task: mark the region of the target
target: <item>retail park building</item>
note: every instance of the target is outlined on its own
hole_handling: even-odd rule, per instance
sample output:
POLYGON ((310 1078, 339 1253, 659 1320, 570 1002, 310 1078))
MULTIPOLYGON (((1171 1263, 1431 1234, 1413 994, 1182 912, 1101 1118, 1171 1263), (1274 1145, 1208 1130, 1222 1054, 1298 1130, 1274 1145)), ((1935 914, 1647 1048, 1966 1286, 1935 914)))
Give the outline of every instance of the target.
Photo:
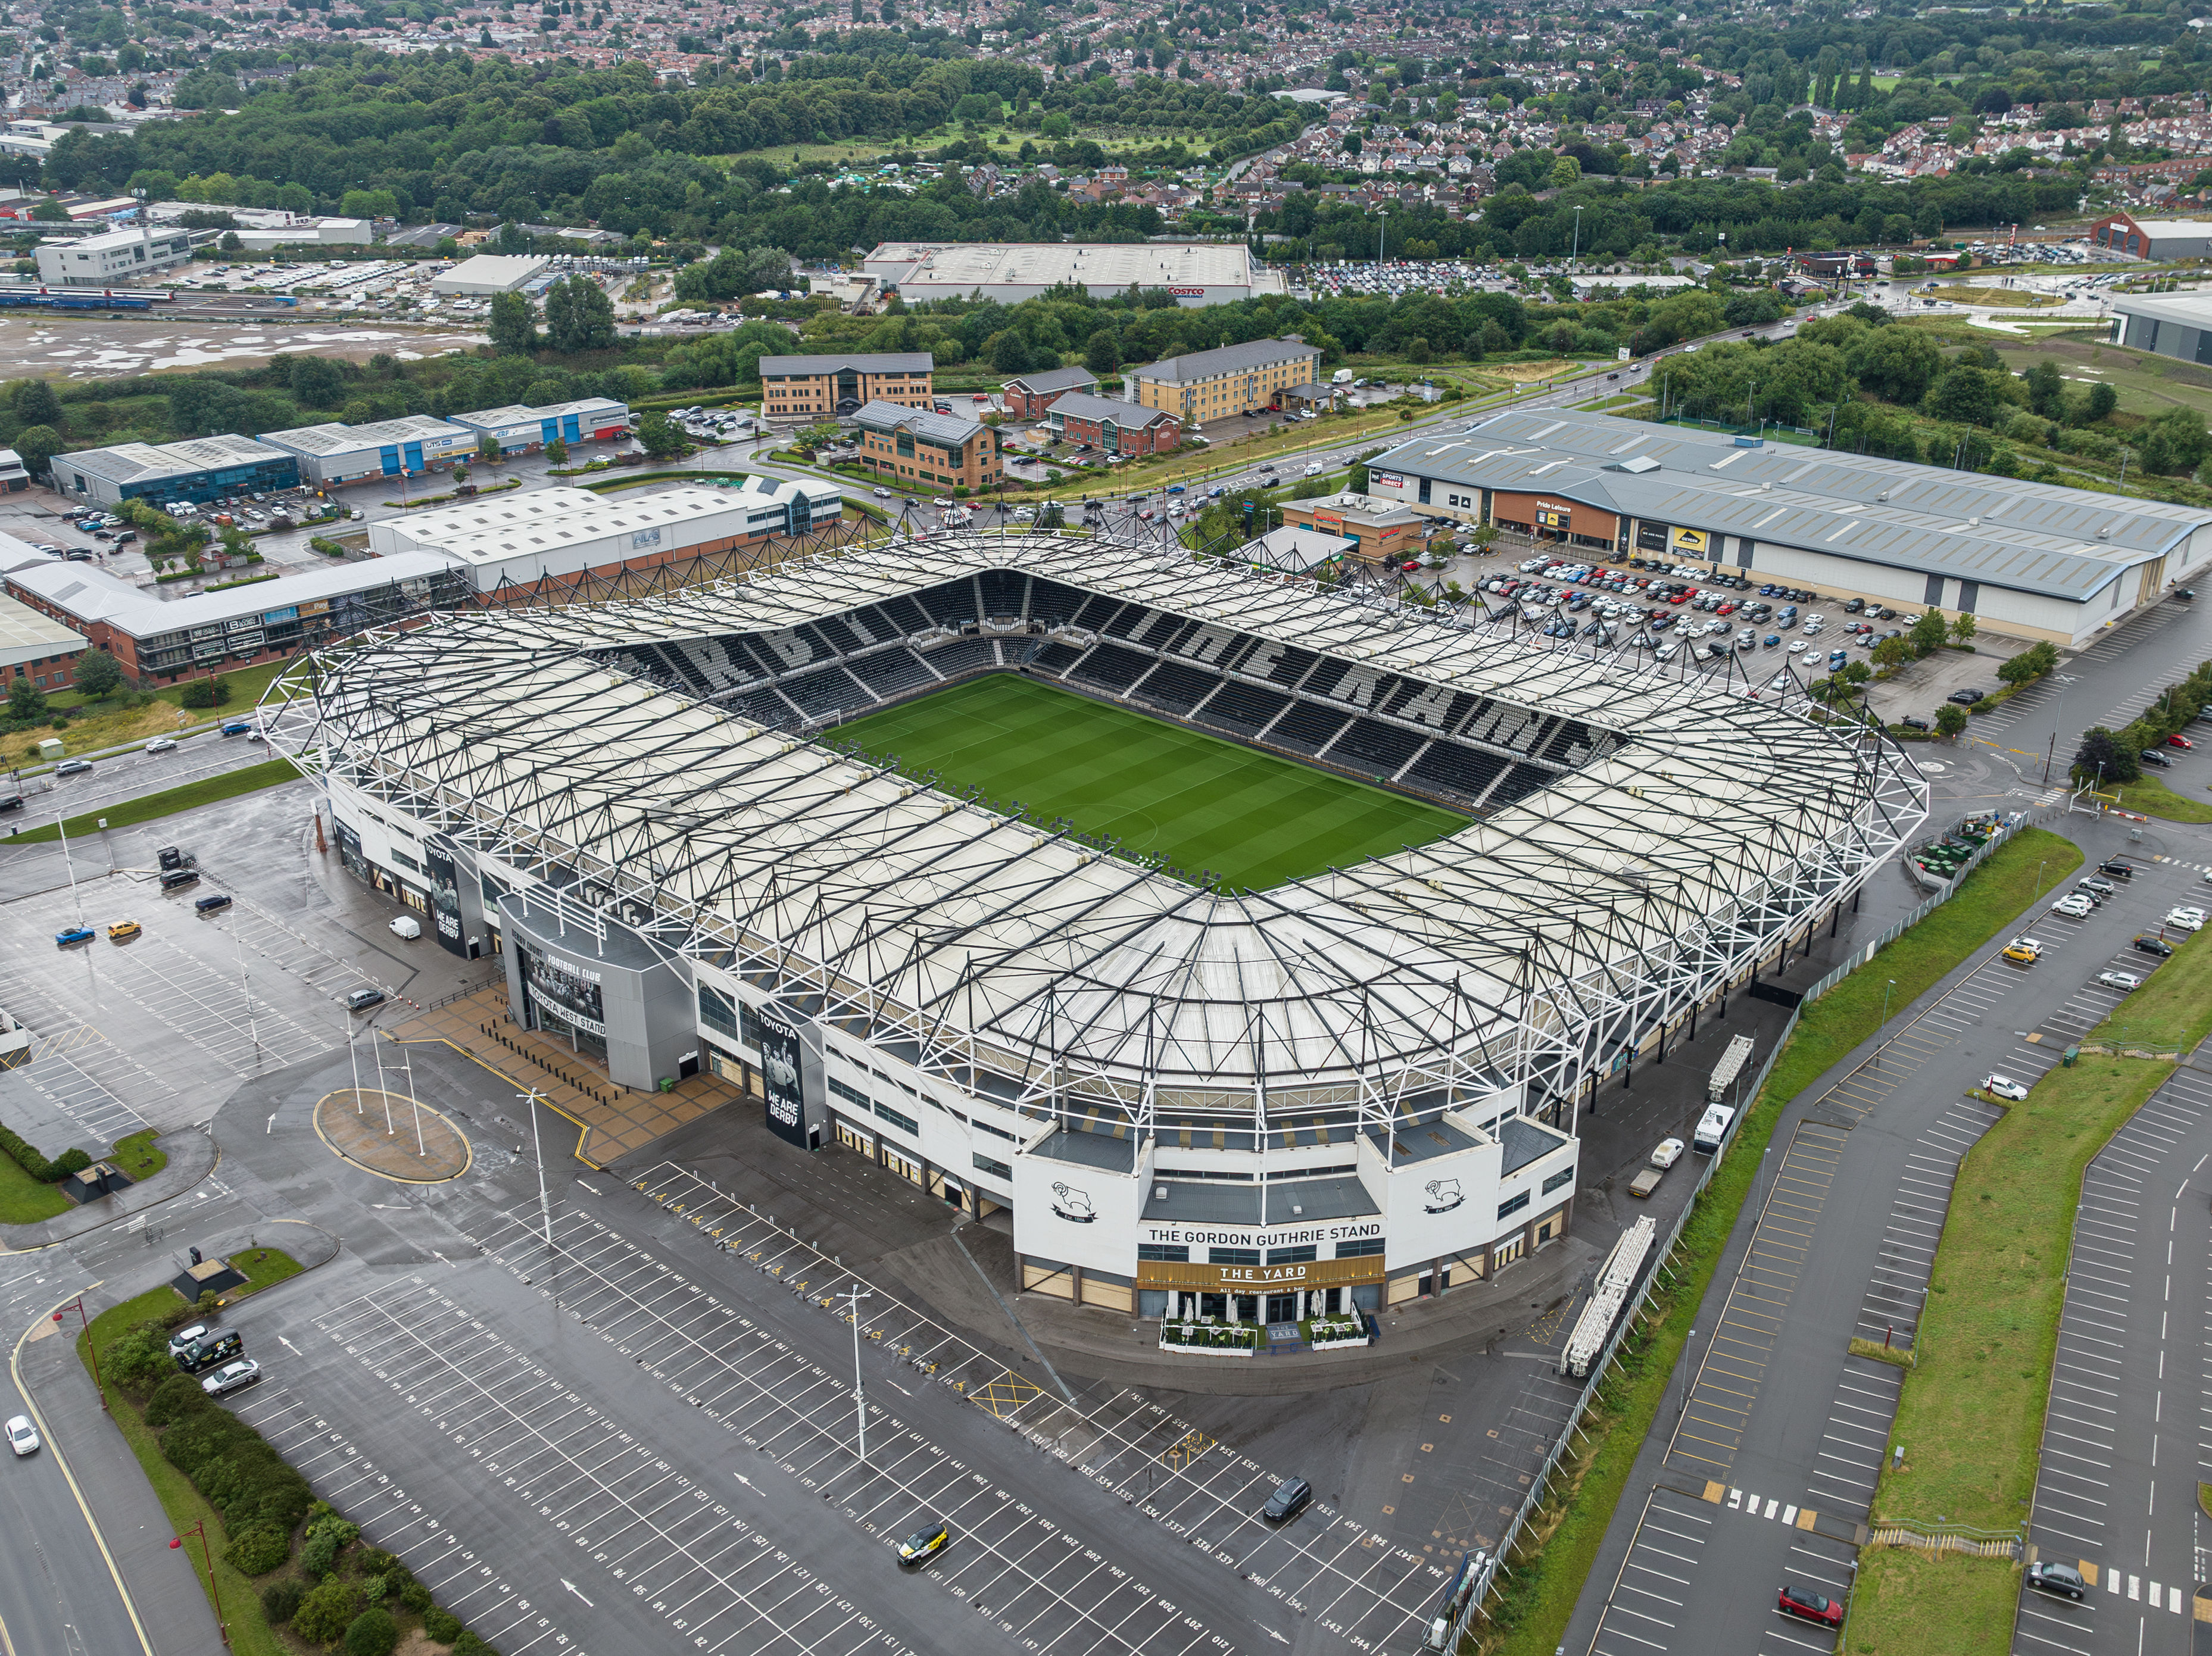
POLYGON ((1126 244, 882 243, 863 258, 863 270, 909 304, 927 300, 964 300, 976 294, 1009 306, 1069 285, 1082 287, 1094 298, 1114 298, 1133 288, 1165 290, 1183 307, 1199 307, 1288 292, 1285 276, 1256 264, 1243 244, 1139 242, 1126 244))
POLYGON ((1591 415, 1532 410, 1491 417, 1466 430, 1402 442, 1370 463, 1370 494, 1433 519, 1501 527, 1600 557, 1650 555, 1889 605, 1971 615, 1994 632, 2079 647, 2181 581, 2201 575, 2212 555, 2212 510, 1591 415))

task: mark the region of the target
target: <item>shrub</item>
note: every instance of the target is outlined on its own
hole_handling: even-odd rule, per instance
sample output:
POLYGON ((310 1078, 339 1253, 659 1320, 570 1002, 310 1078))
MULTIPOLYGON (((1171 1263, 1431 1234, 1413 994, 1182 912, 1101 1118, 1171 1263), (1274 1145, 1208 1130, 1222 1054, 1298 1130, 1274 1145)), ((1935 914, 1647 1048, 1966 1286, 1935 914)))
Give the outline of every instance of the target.
POLYGON ((334 1515, 317 1520, 309 1526, 301 1556, 301 1568, 311 1575, 325 1575, 334 1568, 338 1551, 359 1537, 358 1526, 334 1515))
POLYGON ((430 1591, 418 1581, 410 1580, 398 1588, 398 1596, 404 1608, 427 1616, 433 1611, 434 1601, 430 1591))
POLYGON ((447 1610, 434 1605, 423 1611, 423 1629, 428 1637, 437 1642, 449 1645, 454 1642, 464 1630, 463 1625, 458 1617, 447 1610))
POLYGON ((344 1635, 362 1610, 357 1586, 350 1580, 334 1577, 320 1583, 306 1594, 290 1622, 295 1632, 310 1642, 329 1645, 344 1635))
POLYGON ((286 1578, 270 1583, 262 1590, 261 1599, 264 1612, 272 1625, 281 1625, 291 1620, 301 1606, 306 1592, 303 1584, 295 1579, 286 1578))
POLYGON ((397 1592, 415 1579, 404 1562, 393 1555, 379 1548, 370 1547, 363 1550, 358 1556, 358 1573, 364 1576, 385 1576, 389 1581, 392 1591, 397 1592))
POLYGON ((291 1556, 289 1534, 270 1524, 258 1523, 247 1527, 232 1541, 226 1553, 227 1561, 243 1575, 254 1576, 264 1574, 283 1564, 291 1556))
POLYGON ((191 680, 185 685, 180 698, 180 705, 188 708, 204 708, 216 707, 227 702, 229 697, 229 688, 226 681, 219 677, 203 677, 191 680))
POLYGON ((145 1406, 144 1417, 146 1425, 156 1430, 169 1426, 189 1414, 210 1410, 216 1408, 194 1377, 173 1371, 170 1376, 155 1386, 145 1406))
POLYGON ((372 1606, 356 1617, 346 1629, 343 1647, 346 1656, 391 1656, 398 1641, 398 1630, 390 1613, 379 1606, 372 1606))
POLYGON ((452 1643, 452 1656, 498 1656, 496 1651, 472 1631, 465 1629, 452 1643))
POLYGON ((147 1324, 137 1326, 110 1344, 100 1357, 103 1377, 136 1397, 143 1397, 164 1385, 169 1377, 189 1378, 177 1374, 168 1351, 166 1334, 157 1325, 147 1324))
POLYGON ((33 1179, 43 1182, 57 1182, 69 1173, 90 1165, 90 1159, 80 1150, 65 1150, 60 1157, 51 1161, 11 1130, 0 1126, 0 1149, 4 1149, 33 1179), (64 1166, 72 1156, 78 1158, 73 1165, 64 1166))

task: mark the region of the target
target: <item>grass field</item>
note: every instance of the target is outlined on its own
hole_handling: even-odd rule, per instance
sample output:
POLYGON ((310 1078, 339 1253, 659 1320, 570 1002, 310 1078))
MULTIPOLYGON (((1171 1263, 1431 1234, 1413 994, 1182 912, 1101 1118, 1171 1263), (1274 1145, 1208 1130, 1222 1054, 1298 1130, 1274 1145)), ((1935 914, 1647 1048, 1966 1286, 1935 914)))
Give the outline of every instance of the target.
MULTIPOLYGON (((94 810, 68 820, 67 826, 73 836, 94 834, 102 817, 111 828, 123 828, 300 779, 300 772, 289 761, 271 760, 94 810)), ((8 844, 49 843, 58 839, 57 825, 51 823, 8 837, 8 844)))
POLYGON ((995 674, 846 725, 825 739, 877 756, 893 755, 909 776, 936 771, 948 792, 978 788, 1000 806, 1041 822, 1065 816, 1083 833, 1115 837, 1130 852, 1159 856, 1192 874, 1209 870, 1231 888, 1259 889, 1443 837, 1465 826, 1466 818, 1386 792, 1024 678, 995 674))
POLYGON ((2212 1029, 2212 931, 2187 936, 2172 957, 2158 965, 2143 987, 2130 994, 2083 1039, 2091 1043, 2160 1052, 2192 1050, 2212 1029))

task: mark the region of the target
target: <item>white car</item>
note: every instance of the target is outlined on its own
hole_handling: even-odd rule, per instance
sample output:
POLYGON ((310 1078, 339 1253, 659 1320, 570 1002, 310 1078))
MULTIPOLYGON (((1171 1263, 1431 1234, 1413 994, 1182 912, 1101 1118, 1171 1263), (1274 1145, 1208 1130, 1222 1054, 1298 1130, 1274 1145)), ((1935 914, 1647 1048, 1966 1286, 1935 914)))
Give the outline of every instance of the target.
POLYGON ((2076 893, 2065 895, 2055 904, 2051 911, 2052 914, 2075 918, 2085 918, 2094 913, 2094 906, 2086 895, 2076 893))
POLYGON ((17 1458, 25 1457, 38 1451, 41 1446, 40 1438, 27 1416, 20 1415, 8 1420, 5 1424, 5 1432, 10 1447, 17 1458))
POLYGON ((2130 992, 2141 986, 2143 980, 2140 974, 2113 969, 2100 972, 2095 980, 2100 985, 2124 992, 2130 992))
POLYGON ((952 507, 957 503, 950 497, 935 497, 932 503, 938 508, 948 508, 952 507))
POLYGON ((1649 1165, 1655 1168, 1664 1169, 1671 1168, 1683 1154, 1684 1145, 1680 1139, 1670 1137, 1663 1140, 1655 1148, 1649 1159, 1649 1165))
POLYGON ((1993 1073, 1986 1077, 1983 1083, 1983 1089, 1996 1097, 2013 1101, 2024 1101, 2028 1095, 2027 1085, 2004 1075, 1993 1073))
POLYGON ((2201 928, 2206 924, 2207 913, 2204 909, 2192 906, 2183 906, 2172 909, 2165 918, 2165 924, 2194 932, 2201 928))
POLYGON ((146 743, 142 750, 149 754, 161 754, 174 750, 178 745, 174 740, 167 737, 158 737, 146 743))
POLYGON ((1326 468, 1319 462, 1307 464, 1304 470, 1303 476, 1309 477, 1321 475, 1326 468))

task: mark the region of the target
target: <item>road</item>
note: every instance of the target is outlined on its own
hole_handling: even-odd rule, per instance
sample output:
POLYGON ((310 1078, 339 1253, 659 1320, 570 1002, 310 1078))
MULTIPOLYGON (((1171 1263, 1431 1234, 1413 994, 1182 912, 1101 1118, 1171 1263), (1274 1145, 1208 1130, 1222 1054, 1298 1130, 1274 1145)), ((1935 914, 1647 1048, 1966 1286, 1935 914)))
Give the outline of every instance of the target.
MULTIPOLYGON (((94 758, 91 772, 57 776, 50 767, 27 777, 19 771, 10 778, 10 791, 22 793, 25 804, 1 819, 9 834, 100 810, 149 794, 189 785, 267 761, 271 756, 267 748, 254 739, 222 737, 217 728, 174 738, 175 747, 161 753, 146 752, 142 746, 94 758)), ((243 707, 238 717, 250 720, 253 710, 243 707)))
MULTIPOLYGON (((2159 918, 2198 877, 2185 863, 2154 864, 2084 921, 2037 912, 2021 922, 2045 947, 2032 968, 2001 959, 2002 936, 1885 1029, 1882 1039, 1786 1107, 1770 1159, 1698 1319, 1675 1392, 1638 1467, 1567 1635, 1570 1649, 1640 1656, 1658 1649, 1827 1650, 1833 1641, 1775 1611, 1772 1584, 1786 1580, 1842 1600, 1850 1589, 1858 1526, 1866 1520, 1895 1406, 1899 1370, 1844 1351, 1845 1331, 1909 1347, 1958 1162, 1997 1113, 1966 1094, 1995 1071, 2030 1084, 2123 998, 2093 980, 2101 970, 2148 965, 2128 940, 2159 918), (1857 1306, 1849 1331, 1838 1327, 1838 1307, 1857 1306)), ((2093 847, 2124 845, 2116 826, 2081 818, 2093 847)))

